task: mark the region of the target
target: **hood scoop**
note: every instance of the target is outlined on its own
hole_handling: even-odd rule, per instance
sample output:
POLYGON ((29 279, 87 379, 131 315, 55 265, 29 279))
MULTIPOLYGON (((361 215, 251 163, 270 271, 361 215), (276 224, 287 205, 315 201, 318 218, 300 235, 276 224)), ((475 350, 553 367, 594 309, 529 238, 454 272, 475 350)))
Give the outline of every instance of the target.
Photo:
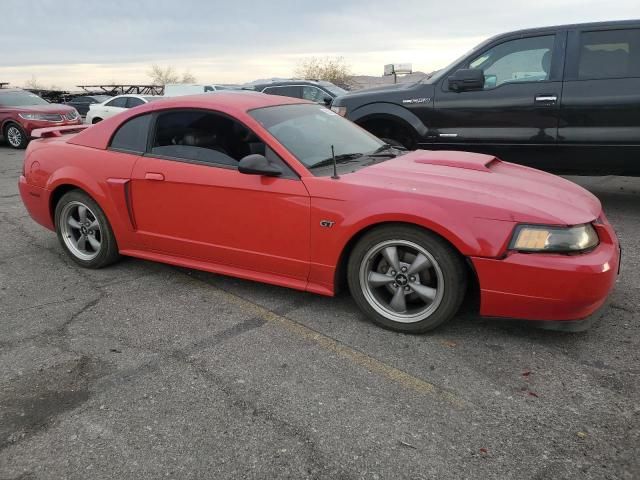
POLYGON ((468 152, 452 151, 422 151, 414 163, 426 164, 473 170, 491 173, 490 166, 501 161, 494 156, 468 152))

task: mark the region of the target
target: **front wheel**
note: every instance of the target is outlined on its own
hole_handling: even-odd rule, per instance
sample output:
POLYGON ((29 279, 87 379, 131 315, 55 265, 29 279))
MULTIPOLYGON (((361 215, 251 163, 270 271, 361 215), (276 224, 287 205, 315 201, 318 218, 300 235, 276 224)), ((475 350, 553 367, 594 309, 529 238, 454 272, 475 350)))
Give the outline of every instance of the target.
POLYGON ((12 148, 19 149, 24 149, 28 145, 29 139, 25 131, 19 125, 11 123, 5 127, 4 136, 5 140, 12 148))
POLYGON ((101 268, 117 260, 119 256, 116 240, 110 225, 104 213, 95 201, 84 192, 77 190, 73 190, 63 195, 55 208, 55 223, 58 239, 65 250, 75 262, 86 268, 101 268))
POLYGON ((445 241, 431 232, 405 225, 390 226, 376 229, 364 236, 355 247, 349 260, 348 271, 348 282, 353 298, 364 313, 382 327, 405 333, 422 333, 433 329, 452 318, 457 313, 466 292, 467 278, 464 263, 460 255, 445 241))

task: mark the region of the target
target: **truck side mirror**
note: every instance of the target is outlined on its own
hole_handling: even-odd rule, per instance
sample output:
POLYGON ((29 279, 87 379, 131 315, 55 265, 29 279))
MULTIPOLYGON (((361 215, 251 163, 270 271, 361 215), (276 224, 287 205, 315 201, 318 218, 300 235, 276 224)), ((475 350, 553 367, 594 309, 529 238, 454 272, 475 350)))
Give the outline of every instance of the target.
POLYGON ((465 91, 483 89, 485 82, 484 73, 482 69, 459 69, 448 78, 448 85, 450 90, 458 92, 465 91))

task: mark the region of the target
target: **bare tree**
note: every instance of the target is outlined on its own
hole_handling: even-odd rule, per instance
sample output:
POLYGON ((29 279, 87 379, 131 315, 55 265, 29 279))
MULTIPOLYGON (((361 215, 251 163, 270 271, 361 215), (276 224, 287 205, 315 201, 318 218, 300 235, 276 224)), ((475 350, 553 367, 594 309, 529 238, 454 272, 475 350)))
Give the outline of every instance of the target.
POLYGON ((182 76, 181 82, 179 83, 196 83, 197 81, 196 77, 188 71, 185 71, 182 76))
POLYGON ((351 67, 346 62, 344 57, 309 57, 302 60, 295 69, 295 77, 311 80, 323 80, 331 82, 338 85, 348 85, 351 77, 351 67))
POLYGON ((36 76, 32 75, 31 79, 26 81, 25 82, 24 84, 25 88, 33 90, 45 90, 46 88, 45 86, 38 81, 36 76))
POLYGON ((154 64, 148 72, 148 75, 154 84, 159 85, 163 85, 179 83, 194 83, 197 81, 194 75, 187 71, 183 72, 182 77, 173 67, 169 66, 164 67, 154 64))

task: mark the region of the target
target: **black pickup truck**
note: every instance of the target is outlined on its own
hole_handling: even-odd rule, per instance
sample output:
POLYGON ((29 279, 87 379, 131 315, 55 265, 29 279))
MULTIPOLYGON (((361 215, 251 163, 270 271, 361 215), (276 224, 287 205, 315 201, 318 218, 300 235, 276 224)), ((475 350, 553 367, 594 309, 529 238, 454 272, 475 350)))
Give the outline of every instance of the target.
POLYGON ((417 83, 392 85, 350 93, 333 99, 332 110, 350 119, 379 137, 409 148, 468 150, 492 154, 503 159, 557 173, 640 175, 640 20, 557 26, 524 30, 500 35, 486 41, 452 64, 417 83))

